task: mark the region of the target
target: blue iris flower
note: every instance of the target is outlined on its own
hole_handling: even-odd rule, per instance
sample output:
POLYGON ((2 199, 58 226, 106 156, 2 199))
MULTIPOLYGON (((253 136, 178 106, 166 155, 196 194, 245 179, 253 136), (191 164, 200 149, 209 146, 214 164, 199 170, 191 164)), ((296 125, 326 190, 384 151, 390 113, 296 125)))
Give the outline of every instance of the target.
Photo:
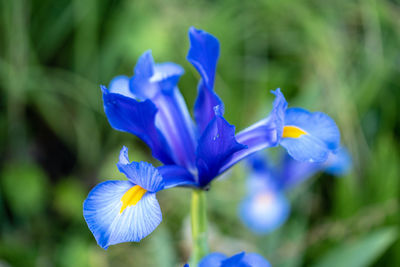
POLYGON ((189 31, 190 48, 187 57, 188 61, 198 70, 201 79, 198 84, 198 94, 194 107, 194 122, 191 117, 185 102, 177 86, 180 76, 185 72, 179 65, 172 63, 155 64, 150 51, 145 52, 139 59, 135 67, 133 76, 116 76, 107 87, 101 85, 105 112, 109 122, 114 129, 130 133, 138 137, 149 146, 154 157, 163 163, 162 167, 156 168, 148 163, 128 162, 126 147, 122 151, 118 167, 130 181, 109 181, 96 186, 90 193, 84 204, 84 216, 99 245, 105 248, 112 244, 130 241, 139 241, 155 229, 162 219, 155 193, 163 189, 179 186, 206 189, 212 180, 249 155, 262 149, 280 144, 286 148, 293 157, 307 161, 324 161, 329 153, 338 147, 340 136, 335 123, 327 116, 321 113, 310 113, 302 109, 287 109, 287 103, 279 88, 273 92, 276 96, 271 113, 265 118, 235 135, 235 127, 227 122, 224 117, 224 104, 214 91, 215 74, 219 53, 219 41, 207 32, 191 27, 189 31))
POLYGON ((280 160, 278 165, 274 167, 268 165, 265 158, 260 155, 255 155, 250 159, 251 173, 248 180, 248 195, 242 202, 239 207, 240 218, 247 227, 255 233, 260 234, 266 234, 280 227, 288 218, 290 211, 290 206, 289 202, 285 196, 285 192, 291 189, 321 171, 337 176, 341 176, 345 174, 350 170, 351 164, 351 159, 349 154, 345 148, 340 148, 336 153, 331 152, 326 161, 321 163, 309 162, 302 162, 295 160, 286 153, 280 160))
MULTIPOLYGON (((199 262, 198 266, 201 267, 269 267, 271 266, 268 261, 264 259, 261 255, 254 253, 248 253, 242 252, 234 255, 228 258, 227 256, 221 253, 215 252, 206 256, 199 262)), ((190 267, 187 263, 184 267, 190 267)))

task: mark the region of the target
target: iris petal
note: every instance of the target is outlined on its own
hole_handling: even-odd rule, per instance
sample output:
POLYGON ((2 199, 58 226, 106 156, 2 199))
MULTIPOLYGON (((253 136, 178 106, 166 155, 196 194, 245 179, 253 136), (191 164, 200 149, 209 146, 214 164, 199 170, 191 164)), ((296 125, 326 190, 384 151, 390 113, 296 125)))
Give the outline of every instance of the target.
POLYGON ((236 152, 246 148, 247 147, 237 142, 235 136, 235 127, 231 125, 220 115, 216 115, 214 119, 209 124, 200 138, 197 150, 196 164, 199 172, 199 182, 200 186, 205 186, 220 173, 221 168, 232 156, 236 152))
POLYGON ((280 177, 281 187, 285 190, 292 188, 297 185, 311 177, 323 169, 322 167, 324 163, 298 161, 292 158, 292 157, 287 154, 283 157, 282 162, 280 177))
POLYGON ((283 128, 284 113, 287 107, 287 103, 284 97, 279 88, 275 91, 271 92, 276 95, 273 105, 273 109, 267 118, 265 118, 251 126, 240 132, 236 136, 238 142, 247 146, 248 148, 240 151, 234 154, 232 158, 222 169, 223 171, 229 168, 244 158, 245 158, 253 153, 268 147, 272 147, 277 145, 279 141, 282 134, 283 128))
POLYGON ((184 72, 183 68, 177 64, 168 62, 160 64, 155 64, 152 56, 151 51, 147 51, 139 58, 134 71, 134 75, 131 79, 130 83, 132 92, 141 99, 152 99, 161 93, 171 92, 175 87, 178 82, 180 77, 184 72))
POLYGON ((312 113, 300 108, 288 108, 285 113, 285 126, 294 126, 306 133, 301 135, 296 138, 282 138, 280 143, 288 152, 293 158, 299 161, 322 162, 326 160, 331 152, 338 149, 340 141, 340 134, 338 128, 333 120, 325 114, 320 112, 316 112, 312 113))
POLYGON ((261 255, 254 253, 249 253, 241 252, 234 255, 229 258, 223 254, 218 252, 214 252, 204 257, 199 263, 199 267, 251 267, 270 267, 270 265, 261 255))
POLYGON ((136 205, 129 206, 121 213, 122 204, 121 199, 126 192, 135 185, 129 181, 106 181, 96 186, 89 194, 83 205, 83 214, 86 221, 97 242, 103 248, 107 250, 108 246, 124 242, 138 242, 143 238, 150 234, 160 223, 162 219, 161 211, 157 200, 154 193, 147 192, 139 201, 136 205))
POLYGON ((198 266, 201 267, 214 267, 221 266, 222 261, 226 259, 228 257, 223 254, 218 252, 213 252, 215 253, 211 253, 206 256, 200 261, 198 266))
POLYGON ((180 166, 174 165, 166 165, 159 167, 158 170, 162 177, 165 184, 165 189, 171 188, 173 187, 182 186, 197 187, 198 185, 193 176, 193 175, 184 168, 180 166))
POLYGON ((245 256, 245 252, 240 252, 226 259, 221 262, 221 266, 226 267, 230 267, 243 266, 247 267, 247 265, 242 262, 242 260, 244 257, 245 256))
POLYGON ((194 126, 185 102, 179 90, 176 86, 180 77, 183 73, 183 70, 178 64, 170 63, 154 64, 150 50, 141 56, 135 68, 135 74, 131 80, 131 91, 141 99, 149 99, 154 103, 158 110, 155 121, 157 128, 161 131, 173 153, 174 163, 180 165, 187 167, 189 169, 194 169, 195 153, 195 137, 194 126))
POLYGON ((345 175, 351 169, 352 161, 350 154, 347 149, 342 147, 335 153, 331 153, 328 158, 326 162, 324 163, 325 169, 324 171, 330 174, 337 176, 345 175))
POLYGON ((198 30, 193 27, 189 29, 190 48, 186 59, 197 69, 201 77, 198 87, 198 94, 194 108, 194 114, 200 133, 204 131, 210 121, 214 118, 215 114, 213 108, 216 106, 220 106, 222 114, 224 107, 222 101, 214 91, 214 83, 217 63, 219 56, 219 41, 212 35, 202 30, 198 30))
POLYGON ((124 146, 120 152, 120 160, 117 165, 120 172, 124 173, 131 182, 140 186, 150 192, 158 192, 164 188, 164 184, 163 177, 159 174, 158 170, 149 163, 145 162, 129 162, 128 153, 128 149, 124 146))
POLYGON ((114 129, 131 133, 143 140, 151 149, 154 156, 165 164, 171 164, 173 161, 170 156, 170 152, 164 138, 155 126, 155 118, 157 111, 156 106, 149 100, 139 102, 132 98, 116 93, 111 93, 104 87, 102 87, 103 94, 104 108, 107 117, 110 124, 114 129))
POLYGON ((122 75, 121 75, 114 78, 113 78, 109 84, 109 92, 123 95, 127 97, 134 98, 135 98, 135 96, 130 90, 130 78, 126 76, 122 75))

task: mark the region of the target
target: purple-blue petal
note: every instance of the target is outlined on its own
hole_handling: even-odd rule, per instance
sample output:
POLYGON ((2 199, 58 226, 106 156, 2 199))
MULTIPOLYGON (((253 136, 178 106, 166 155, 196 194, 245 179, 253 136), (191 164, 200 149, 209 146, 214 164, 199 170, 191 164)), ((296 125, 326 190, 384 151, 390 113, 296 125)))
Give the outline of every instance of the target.
POLYGON ((228 162, 234 153, 247 147, 237 142, 235 136, 235 127, 231 125, 220 115, 216 115, 206 128, 201 137, 198 144, 196 162, 199 178, 199 182, 200 186, 205 186, 220 173, 221 167, 228 162))
POLYGON ((151 149, 154 156, 165 164, 171 164, 173 161, 170 155, 170 151, 163 136, 158 130, 155 125, 155 118, 157 111, 156 106, 149 100, 140 102, 132 98, 116 93, 111 93, 102 85, 104 108, 105 112, 111 126, 115 129, 121 131, 128 132, 142 139, 151 149))
POLYGON ((165 184, 163 178, 160 174, 157 168, 153 167, 150 163, 144 162, 129 162, 128 154, 128 150, 125 146, 121 149, 120 154, 119 161, 117 165, 120 172, 124 173, 129 180, 133 183, 138 185, 150 192, 154 193, 164 189, 165 184))
POLYGON ((226 267, 250 267, 242 261, 245 255, 245 252, 240 252, 226 259, 221 262, 221 266, 226 267))
POLYGON ((131 92, 142 100, 146 99, 150 99, 158 109, 155 122, 157 127, 162 133, 165 138, 167 143, 171 150, 174 163, 185 167, 189 169, 195 169, 195 128, 184 100, 176 85, 180 77, 183 73, 183 69, 179 65, 172 63, 155 64, 150 51, 148 51, 141 56, 135 68, 135 74, 131 79, 131 92))
POLYGON ((152 99, 159 94, 164 92, 168 92, 174 89, 178 82, 180 77, 184 72, 182 67, 174 63, 166 62, 168 63, 155 64, 152 56, 151 51, 147 51, 139 58, 135 67, 134 74, 130 81, 130 89, 134 95, 141 99, 152 99))
POLYGON ((187 58, 190 63, 197 69, 204 83, 207 88, 212 89, 214 85, 214 83, 216 68, 219 56, 219 51, 220 47, 218 39, 212 35, 202 30, 196 29, 192 26, 189 31, 190 48, 188 52, 187 58))
POLYGON ((159 112, 156 117, 156 126, 161 130, 173 152, 173 155, 175 164, 183 166, 191 170, 195 170, 195 146, 196 142, 195 138, 194 125, 187 108, 185 101, 177 88, 168 94, 164 94, 153 100, 159 109, 159 112))
POLYGON ((165 165, 157 168, 160 174, 163 178, 165 185, 164 189, 181 186, 182 187, 197 187, 198 185, 193 176, 193 175, 184 168, 180 166, 174 165, 165 165))
POLYGON ((212 107, 220 106, 223 114, 224 108, 224 104, 218 95, 211 89, 206 88, 201 80, 198 86, 198 95, 195 102, 194 109, 194 115, 198 128, 199 132, 202 133, 205 129, 209 122, 214 118, 215 114, 212 107))
POLYGON ((222 101, 214 91, 214 83, 217 63, 219 56, 219 41, 212 35, 202 30, 195 29, 193 26, 189 30, 190 48, 186 59, 197 69, 201 77, 198 87, 198 94, 194 108, 194 114, 200 134, 204 131, 210 121, 214 118, 215 114, 213 110, 215 106, 220 106, 222 113, 223 113, 224 106, 222 101))

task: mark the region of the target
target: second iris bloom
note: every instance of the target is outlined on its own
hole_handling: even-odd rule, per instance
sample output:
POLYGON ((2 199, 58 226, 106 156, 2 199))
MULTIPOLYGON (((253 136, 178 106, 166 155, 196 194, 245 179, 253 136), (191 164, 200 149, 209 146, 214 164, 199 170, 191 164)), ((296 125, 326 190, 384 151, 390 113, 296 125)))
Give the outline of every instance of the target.
POLYGON ((84 203, 84 217, 99 245, 104 248, 117 243, 133 241, 137 242, 152 232, 160 224, 162 216, 155 194, 160 190, 178 186, 198 188, 206 188, 212 180, 249 155, 264 148, 282 145, 295 160, 318 162, 325 161, 330 153, 338 148, 340 141, 339 130, 332 119, 320 112, 311 113, 301 108, 287 108, 287 103, 279 88, 272 92, 276 96, 271 114, 235 135, 235 127, 224 119, 224 104, 214 91, 214 83, 217 63, 219 55, 219 42, 215 37, 204 31, 190 28, 189 33, 190 47, 187 57, 188 61, 197 69, 201 78, 198 85, 198 94, 194 108, 195 124, 190 116, 187 106, 177 86, 178 80, 184 71, 179 65, 172 63, 154 63, 151 53, 147 51, 139 58, 132 77, 118 76, 111 81, 108 88, 102 86, 104 109, 109 122, 114 129, 131 133, 143 140, 150 148, 154 157, 161 161, 164 165, 157 168, 148 163, 129 162, 126 148, 122 148, 118 169, 128 177, 129 181, 108 181, 100 184, 91 191, 84 203))

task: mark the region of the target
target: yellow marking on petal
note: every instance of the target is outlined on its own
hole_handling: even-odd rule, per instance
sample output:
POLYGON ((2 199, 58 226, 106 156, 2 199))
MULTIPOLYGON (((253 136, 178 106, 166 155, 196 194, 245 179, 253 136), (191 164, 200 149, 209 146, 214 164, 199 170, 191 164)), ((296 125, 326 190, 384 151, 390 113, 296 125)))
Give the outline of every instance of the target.
POLYGON ((295 126, 284 126, 283 130, 283 134, 282 138, 298 138, 303 135, 307 134, 306 132, 295 126))
POLYGON ((122 205, 120 210, 120 214, 129 206, 135 205, 141 200, 143 196, 147 191, 147 190, 143 188, 138 185, 135 185, 127 191, 125 193, 122 197, 121 199, 122 205))

